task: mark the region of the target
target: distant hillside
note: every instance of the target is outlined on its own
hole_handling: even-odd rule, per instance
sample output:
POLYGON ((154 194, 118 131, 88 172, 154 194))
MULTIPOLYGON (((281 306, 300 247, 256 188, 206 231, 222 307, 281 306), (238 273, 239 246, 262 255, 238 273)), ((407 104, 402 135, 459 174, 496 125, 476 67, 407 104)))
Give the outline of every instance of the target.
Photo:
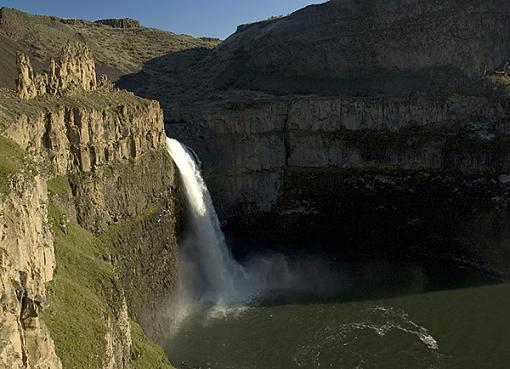
POLYGON ((370 96, 407 95, 411 93, 438 95, 453 93, 480 94, 480 77, 506 71, 510 60, 510 36, 508 29, 510 6, 507 1, 453 0, 432 1, 410 0, 334 0, 318 5, 311 5, 288 16, 240 26, 237 31, 220 45, 202 64, 203 75, 209 78, 212 87, 222 90, 243 89, 256 90, 280 94, 299 94, 314 93, 370 96))
POLYGON ((30 56, 36 69, 47 64, 49 57, 57 55, 68 40, 78 39, 86 42, 91 49, 97 61, 99 73, 106 73, 113 81, 123 75, 140 71, 144 63, 152 59, 176 52, 194 48, 213 48, 219 44, 219 40, 207 38, 199 39, 186 35, 178 35, 170 32, 149 28, 141 27, 136 21, 124 19, 114 20, 110 19, 95 22, 71 19, 62 19, 54 17, 33 15, 9 8, 0 8, 0 66, 2 70, 0 77, 0 87, 6 87, 13 88, 16 75, 15 55, 16 51, 23 51, 30 56))

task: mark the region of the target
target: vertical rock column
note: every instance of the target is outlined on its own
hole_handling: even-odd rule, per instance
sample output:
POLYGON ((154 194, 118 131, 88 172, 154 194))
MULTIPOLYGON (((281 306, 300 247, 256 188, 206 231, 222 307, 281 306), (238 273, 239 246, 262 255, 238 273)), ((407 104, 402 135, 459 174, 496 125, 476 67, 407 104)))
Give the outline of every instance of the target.
MULTIPOLYGON (((17 58, 18 79, 17 80, 17 95, 22 100, 28 100, 38 96, 42 96, 47 94, 60 96, 65 95, 72 95, 78 92, 83 92, 94 91, 98 88, 96 73, 95 61, 89 48, 85 44, 75 41, 67 44, 62 50, 59 64, 51 59, 49 73, 34 73, 30 60, 24 53, 18 53, 17 58)), ((101 82, 101 88, 114 88, 104 78, 101 82)))
POLYGON ((61 363, 55 352, 55 347, 46 327, 38 315, 46 302, 45 284, 53 278, 55 260, 52 235, 47 224, 47 189, 44 179, 37 177, 28 181, 20 175, 12 179, 11 190, 0 203, 0 369, 61 369, 61 363))

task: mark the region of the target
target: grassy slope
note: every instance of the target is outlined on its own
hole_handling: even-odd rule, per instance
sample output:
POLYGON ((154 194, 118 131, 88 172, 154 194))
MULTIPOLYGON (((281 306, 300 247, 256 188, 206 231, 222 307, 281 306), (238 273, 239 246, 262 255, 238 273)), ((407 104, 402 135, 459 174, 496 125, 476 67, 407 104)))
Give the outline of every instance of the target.
POLYGON ((141 327, 137 323, 132 321, 131 324, 131 331, 133 343, 132 356, 133 360, 132 363, 135 369, 168 369, 172 368, 166 356, 160 347, 156 345, 146 337, 141 327))
MULTIPOLYGON (((108 243, 99 239, 75 223, 68 222, 63 212, 51 203, 49 218, 55 238, 55 247, 57 266, 54 280, 50 283, 48 296, 49 308, 44 311, 43 318, 50 330, 65 369, 101 368, 104 358, 104 337, 107 330, 107 317, 118 311, 121 306, 121 287, 112 264, 108 261, 111 254, 115 252, 108 243)), ((140 326, 133 322, 132 327, 133 348, 132 363, 136 369, 171 369, 172 367, 162 350, 145 336, 140 326)), ((67 182, 65 177, 59 177, 47 183, 52 197, 67 192, 67 182)))
POLYGON ((177 35, 170 32, 150 28, 130 29, 123 29, 115 28, 88 22, 79 22, 70 26, 75 32, 79 32, 84 35, 86 39, 91 40, 91 44, 92 50, 100 62, 114 67, 125 73, 137 71, 141 68, 142 64, 150 60, 164 55, 178 52, 184 50, 200 47, 212 48, 216 46, 219 41, 208 39, 199 39, 186 35, 177 35))
MULTIPOLYGON (((4 137, 0 136, 0 193, 3 194, 7 193, 9 189, 9 180, 14 174, 23 172, 26 167, 30 167, 30 161, 26 157, 23 151, 12 141, 4 137)), ((25 174, 29 174, 25 170, 25 174)))
POLYGON ((49 308, 44 311, 43 317, 49 328, 56 345, 58 353, 66 369, 79 368, 101 368, 104 359, 105 335, 107 331, 107 317, 111 315, 115 309, 119 309, 120 289, 115 278, 113 267, 101 257, 107 248, 90 234, 76 224, 66 224, 65 216, 54 205, 50 209, 50 220, 55 238, 55 248, 57 263, 55 279, 49 285, 49 308), (118 299, 112 299, 115 294, 118 299))
POLYGON ((186 35, 179 35, 169 32, 150 28, 122 29, 80 20, 64 20, 54 17, 32 15, 11 8, 0 8, 0 52, 0 65, 6 67, 8 75, 2 75, 0 79, 0 87, 14 87, 15 76, 15 50, 26 51, 33 60, 36 69, 47 64, 49 57, 59 55, 60 50, 69 39, 84 39, 89 44, 96 59, 99 71, 107 74, 114 80, 123 75, 139 71, 144 63, 152 59, 165 55, 185 50, 199 47, 212 48, 218 44, 220 40, 208 39, 199 39, 186 35))

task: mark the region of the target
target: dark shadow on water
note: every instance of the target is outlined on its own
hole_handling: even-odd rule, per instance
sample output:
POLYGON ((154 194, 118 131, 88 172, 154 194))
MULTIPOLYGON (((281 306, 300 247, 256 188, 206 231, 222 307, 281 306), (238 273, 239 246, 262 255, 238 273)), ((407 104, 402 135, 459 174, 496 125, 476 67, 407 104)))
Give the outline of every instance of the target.
MULTIPOLYGON (((244 265, 254 264, 254 260, 285 259, 289 277, 294 283, 293 287, 268 289, 261 299, 252 303, 256 306, 273 306, 293 304, 320 304, 377 300, 434 292, 472 288, 503 283, 505 280, 486 271, 444 259, 401 255, 363 254, 331 257, 325 254, 298 251, 291 254, 275 251, 279 246, 266 245, 265 251, 244 254, 239 252, 234 257, 244 265), (296 280, 291 279, 296 275, 296 280)), ((267 285, 273 285, 270 280, 267 285)))
MULTIPOLYGON (((260 306, 272 306, 292 304, 320 304, 380 300, 418 294, 478 287, 503 283, 498 278, 480 271, 452 264, 438 263, 431 261, 404 260, 368 260, 337 263, 339 271, 339 284, 327 286, 332 290, 314 291, 309 290, 301 291, 275 290, 254 305, 260 306)), ((312 278, 316 277, 319 281, 321 276, 309 276, 312 278)))

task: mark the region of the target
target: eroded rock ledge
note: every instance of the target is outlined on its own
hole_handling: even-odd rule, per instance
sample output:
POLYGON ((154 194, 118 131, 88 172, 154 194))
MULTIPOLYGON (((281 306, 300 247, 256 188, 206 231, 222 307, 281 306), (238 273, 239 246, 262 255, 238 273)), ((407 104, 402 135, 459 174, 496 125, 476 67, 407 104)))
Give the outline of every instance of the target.
POLYGON ((141 25, 139 21, 134 19, 126 18, 117 18, 113 19, 103 19, 95 21, 95 23, 100 24, 106 25, 115 28, 141 28, 141 25))

